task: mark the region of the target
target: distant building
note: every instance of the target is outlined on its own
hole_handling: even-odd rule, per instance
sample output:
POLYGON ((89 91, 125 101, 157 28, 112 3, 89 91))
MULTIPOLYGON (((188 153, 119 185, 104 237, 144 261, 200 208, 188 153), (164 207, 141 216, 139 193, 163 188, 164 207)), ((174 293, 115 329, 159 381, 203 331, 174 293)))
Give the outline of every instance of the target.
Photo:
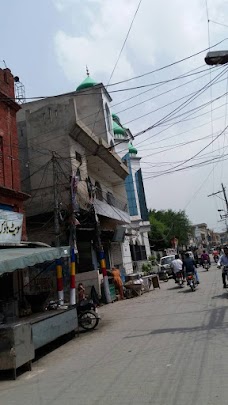
POLYGON ((189 245, 199 247, 205 248, 209 247, 218 246, 222 243, 221 240, 221 233, 215 232, 212 230, 208 228, 206 223, 200 223, 202 224, 193 225, 192 228, 192 232, 189 241, 189 245))
POLYGON ((194 246, 201 246, 206 248, 209 244, 210 234, 206 223, 200 223, 202 224, 197 224, 192 226, 192 232, 191 237, 189 243, 189 245, 194 246))
MULTIPOLYGON (((0 104, 0 208, 2 215, 0 213, 0 218, 7 218, 8 222, 11 218, 15 218, 14 212, 24 214, 23 202, 30 197, 21 191, 20 165, 19 162, 18 139, 16 120, 16 114, 20 107, 15 101, 14 82, 14 77, 9 69, 0 69, 0 95, 1 99, 0 104)), ((26 233, 25 220, 23 223, 23 229, 22 238, 26 239, 26 233)))

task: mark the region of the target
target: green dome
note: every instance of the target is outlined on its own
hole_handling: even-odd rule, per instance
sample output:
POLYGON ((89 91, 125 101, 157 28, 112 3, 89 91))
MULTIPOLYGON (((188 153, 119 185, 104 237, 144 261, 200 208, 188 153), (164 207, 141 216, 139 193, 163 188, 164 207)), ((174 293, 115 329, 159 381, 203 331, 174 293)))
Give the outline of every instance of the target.
POLYGON ((125 135, 125 130, 119 125, 114 121, 113 122, 113 130, 114 134, 123 135, 125 135))
POLYGON ((97 83, 89 76, 87 76, 83 82, 76 88, 76 91, 81 91, 79 90, 90 88, 96 85, 97 83))
POLYGON ((128 148, 129 146, 129 153, 131 154, 135 154, 135 156, 138 152, 136 148, 131 144, 133 143, 129 143, 128 148))
POLYGON ((113 112, 112 117, 113 119, 119 121, 120 123, 120 121, 119 117, 115 114, 113 112))

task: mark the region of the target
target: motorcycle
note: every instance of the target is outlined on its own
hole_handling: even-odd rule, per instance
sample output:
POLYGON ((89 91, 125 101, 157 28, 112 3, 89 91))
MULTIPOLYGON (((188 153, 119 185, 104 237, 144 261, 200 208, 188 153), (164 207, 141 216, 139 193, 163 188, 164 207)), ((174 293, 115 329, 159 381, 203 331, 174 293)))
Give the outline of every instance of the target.
POLYGON ((182 272, 178 272, 177 274, 176 272, 176 282, 181 289, 184 285, 183 286, 184 282, 183 276, 182 272))
POLYGON ((206 260, 204 260, 203 264, 203 268, 207 270, 208 271, 210 267, 210 265, 208 261, 206 260))
POLYGON ((60 300, 53 300, 49 301, 45 308, 46 311, 48 311, 60 309, 67 309, 68 307, 68 305, 61 304, 62 300, 58 299, 60 300))
POLYGON ((161 268, 158 273, 159 279, 160 280, 165 281, 163 282, 168 282, 169 278, 168 271, 167 273, 166 269, 161 268))
MULTIPOLYGON (((223 269, 223 274, 225 274, 225 280, 227 280, 228 278, 228 266, 224 266, 223 269)), ((227 286, 227 283, 226 284, 227 286)))
POLYGON ((195 291, 196 287, 196 280, 195 275, 192 271, 191 273, 187 273, 186 277, 187 281, 187 285, 190 286, 192 292, 195 291))
MULTIPOLYGON (((95 329, 99 322, 100 318, 99 314, 98 314, 96 306, 92 300, 86 300, 79 303, 81 304, 76 305, 79 326, 80 326, 85 330, 91 330, 95 329)), ((57 301, 52 300, 54 301, 49 301, 49 302, 46 307, 45 310, 49 311, 61 309, 67 309, 69 305, 62 305, 60 304, 61 300, 55 300, 57 301)))
POLYGON ((93 301, 83 301, 78 305, 77 306, 78 322, 81 327, 85 330, 91 330, 95 329, 99 322, 100 318, 98 314, 97 309, 93 301))
POLYGON ((219 257, 220 256, 216 255, 214 257, 214 261, 217 265, 219 258, 219 257))

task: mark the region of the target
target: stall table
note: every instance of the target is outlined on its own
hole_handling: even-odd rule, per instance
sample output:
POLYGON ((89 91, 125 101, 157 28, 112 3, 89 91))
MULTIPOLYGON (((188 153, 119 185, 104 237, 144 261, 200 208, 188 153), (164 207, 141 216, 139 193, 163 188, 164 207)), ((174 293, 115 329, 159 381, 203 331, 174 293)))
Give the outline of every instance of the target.
POLYGON ((76 308, 71 308, 66 310, 55 310, 29 316, 12 323, 0 325, 0 370, 13 370, 13 376, 16 380, 16 369, 21 366, 27 364, 28 369, 31 370, 31 363, 35 356, 35 350, 55 340, 60 337, 77 330, 78 326, 77 313, 76 308))

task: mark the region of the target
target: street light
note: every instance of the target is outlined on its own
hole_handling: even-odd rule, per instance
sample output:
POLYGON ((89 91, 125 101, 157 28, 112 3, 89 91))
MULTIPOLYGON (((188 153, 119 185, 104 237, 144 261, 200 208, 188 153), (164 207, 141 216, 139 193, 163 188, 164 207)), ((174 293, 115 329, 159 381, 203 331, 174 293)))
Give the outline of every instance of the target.
POLYGON ((228 63, 228 50, 223 50, 225 51, 209 51, 206 56, 205 59, 206 64, 209 65, 223 65, 228 63))

